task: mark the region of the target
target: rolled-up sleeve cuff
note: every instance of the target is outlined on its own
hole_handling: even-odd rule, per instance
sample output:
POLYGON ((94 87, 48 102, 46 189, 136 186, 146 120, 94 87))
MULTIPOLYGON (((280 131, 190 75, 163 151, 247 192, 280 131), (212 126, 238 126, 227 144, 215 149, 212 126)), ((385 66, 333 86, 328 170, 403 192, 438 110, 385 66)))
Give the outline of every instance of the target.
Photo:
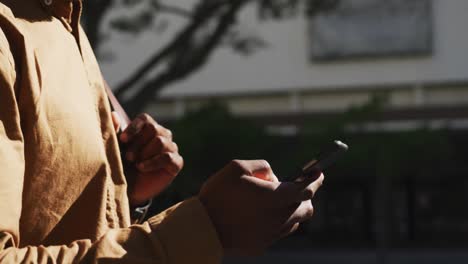
POLYGON ((192 198, 174 206, 160 214, 149 219, 148 221, 152 229, 154 234, 161 243, 167 255, 169 262, 173 264, 184 263, 194 263, 217 264, 221 262, 223 251, 215 229, 204 207, 197 198, 192 198))

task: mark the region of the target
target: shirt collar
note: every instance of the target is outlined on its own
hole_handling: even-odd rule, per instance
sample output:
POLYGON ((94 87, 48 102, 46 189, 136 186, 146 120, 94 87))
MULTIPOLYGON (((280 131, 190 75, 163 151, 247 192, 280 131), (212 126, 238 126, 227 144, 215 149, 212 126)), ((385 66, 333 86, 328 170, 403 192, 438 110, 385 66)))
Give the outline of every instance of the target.
POLYGON ((73 20, 78 20, 81 13, 81 9, 82 5, 81 0, 38 0, 45 9, 48 13, 64 22, 64 23, 71 32, 71 27, 76 21, 73 20))
POLYGON ((38 0, 47 11, 54 16, 58 18, 62 18, 69 23, 73 22, 72 21, 74 5, 74 2, 78 2, 78 0, 38 0))

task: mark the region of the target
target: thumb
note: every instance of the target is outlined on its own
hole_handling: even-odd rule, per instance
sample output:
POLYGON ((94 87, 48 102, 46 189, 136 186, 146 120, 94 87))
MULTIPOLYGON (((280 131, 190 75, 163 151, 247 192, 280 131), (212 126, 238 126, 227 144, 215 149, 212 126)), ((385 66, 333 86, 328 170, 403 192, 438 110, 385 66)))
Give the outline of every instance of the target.
POLYGON ((116 133, 119 132, 120 126, 120 118, 119 114, 115 111, 114 111, 111 113, 113 125, 116 133))
POLYGON ((322 173, 315 181, 311 182, 307 180, 295 182, 284 182, 279 185, 276 192, 278 202, 277 204, 281 206, 289 206, 295 204, 299 202, 306 201, 312 199, 314 195, 322 185, 324 180, 324 176, 322 173))
POLYGON ((266 160, 251 160, 249 161, 242 161, 244 165, 244 166, 247 170, 249 175, 262 180, 273 182, 278 182, 277 178, 274 174, 270 165, 266 160))

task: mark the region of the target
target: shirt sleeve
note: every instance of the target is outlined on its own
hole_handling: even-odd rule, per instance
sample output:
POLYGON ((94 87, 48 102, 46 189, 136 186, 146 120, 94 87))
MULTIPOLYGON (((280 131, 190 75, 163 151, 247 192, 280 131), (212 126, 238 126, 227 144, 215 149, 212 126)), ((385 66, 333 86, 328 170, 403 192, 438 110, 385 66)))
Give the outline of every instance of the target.
POLYGON ((24 141, 21 128, 20 113, 16 98, 14 85, 16 76, 13 57, 5 37, 0 29, 0 263, 145 263, 169 263, 173 264, 184 263, 200 263, 213 264, 221 262, 222 249, 218 240, 217 235, 203 206, 196 197, 183 202, 154 217, 142 224, 119 229, 111 229, 95 242, 88 239, 73 241, 66 245, 42 246, 20 246, 20 232, 19 225, 22 207, 23 184, 25 168, 24 151, 24 141))

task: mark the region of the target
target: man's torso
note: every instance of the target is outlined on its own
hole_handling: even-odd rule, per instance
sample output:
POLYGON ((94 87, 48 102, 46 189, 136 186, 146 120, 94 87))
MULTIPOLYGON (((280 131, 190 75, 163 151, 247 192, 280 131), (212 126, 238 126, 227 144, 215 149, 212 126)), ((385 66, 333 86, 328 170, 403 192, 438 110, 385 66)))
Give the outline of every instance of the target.
POLYGON ((78 15, 68 24, 53 15, 36 0, 25 0, 5 1, 1 0, 0 5, 0 27, 6 37, 13 55, 16 73, 15 94, 21 118, 21 127, 24 138, 25 168, 22 209, 20 224, 21 245, 62 244, 73 240, 87 238, 95 240, 109 228, 127 226, 129 222, 126 192, 126 184, 119 159, 117 142, 112 126, 107 98, 103 88, 101 75, 90 46, 83 32, 75 23, 78 15))

